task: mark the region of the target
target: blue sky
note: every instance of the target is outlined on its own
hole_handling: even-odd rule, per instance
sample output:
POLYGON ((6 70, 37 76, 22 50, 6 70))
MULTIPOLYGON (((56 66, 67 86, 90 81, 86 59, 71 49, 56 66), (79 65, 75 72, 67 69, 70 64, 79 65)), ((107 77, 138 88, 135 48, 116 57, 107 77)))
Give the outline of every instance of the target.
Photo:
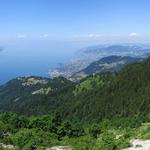
POLYGON ((31 40, 36 39, 42 39, 65 40, 86 41, 97 40, 101 41, 106 40, 123 40, 128 42, 133 40, 142 41, 148 41, 150 36, 150 32, 149 28, 150 24, 150 0, 0 0, 0 40, 21 39, 31 40))
POLYGON ((0 80, 0 84, 18 76, 31 75, 47 75, 49 68, 58 66, 58 63, 63 63, 68 61, 74 54, 78 50, 87 46, 89 46, 106 43, 139 43, 143 42, 150 43, 150 0, 0 0, 0 49, 2 46, 4 50, 0 52, 0 72, 1 76, 0 80))

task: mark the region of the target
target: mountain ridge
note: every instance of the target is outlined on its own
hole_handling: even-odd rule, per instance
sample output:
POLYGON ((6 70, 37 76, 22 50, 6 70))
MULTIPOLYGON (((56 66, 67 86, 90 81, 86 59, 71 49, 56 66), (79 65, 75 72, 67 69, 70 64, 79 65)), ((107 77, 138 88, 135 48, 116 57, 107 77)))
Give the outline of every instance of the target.
POLYGON ((88 66, 82 70, 74 74, 70 77, 71 80, 76 81, 81 80, 81 79, 86 77, 90 75, 102 72, 116 72, 118 71, 126 65, 132 63, 140 61, 144 60, 142 59, 144 58, 140 58, 128 56, 122 56, 110 55, 112 56, 108 56, 100 59, 100 60, 93 62, 88 66))
POLYGON ((69 79, 72 75, 81 70, 82 70, 92 63, 92 62, 97 61, 102 58, 105 57, 112 55, 122 56, 141 57, 145 57, 145 55, 143 54, 150 52, 149 46, 145 45, 137 44, 120 44, 116 45, 100 45, 88 47, 77 51, 73 58, 67 63, 61 65, 61 66, 51 69, 50 68, 48 73, 50 77, 53 77, 64 76, 64 77, 69 79))
MULTIPOLYGON (((83 79, 78 83, 72 82, 62 77, 58 78, 52 79, 48 83, 42 80, 37 82, 38 78, 35 78, 36 82, 32 82, 32 85, 27 82, 25 87, 22 81, 15 80, 14 79, 15 83, 9 84, 8 83, 2 87, 0 87, 0 111, 12 111, 21 114, 31 115, 44 114, 48 113, 52 114, 58 111, 62 114, 64 118, 75 118, 88 121, 91 120, 100 120, 104 118, 107 118, 118 115, 123 116, 128 116, 137 114, 142 113, 150 113, 150 101, 149 97, 150 81, 150 58, 137 63, 129 64, 116 73, 111 73, 109 72, 92 75, 83 79), (21 98, 16 100, 19 93, 21 98), (11 93, 12 88, 14 89, 15 93, 11 93), (19 88, 21 91, 17 92, 19 88), (19 81, 19 85, 17 89, 17 87, 19 81)), ((31 82, 31 78, 30 77, 25 80, 30 79, 31 82)))

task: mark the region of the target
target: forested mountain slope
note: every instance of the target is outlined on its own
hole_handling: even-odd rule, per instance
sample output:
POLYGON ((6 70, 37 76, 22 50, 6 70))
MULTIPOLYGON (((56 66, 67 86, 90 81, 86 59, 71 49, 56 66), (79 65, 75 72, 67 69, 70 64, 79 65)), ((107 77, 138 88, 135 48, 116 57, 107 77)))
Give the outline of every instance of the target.
POLYGON ((105 117, 111 117, 115 115, 126 116, 140 113, 144 113, 150 112, 150 58, 141 62, 128 65, 116 73, 102 73, 91 76, 84 79, 79 82, 81 83, 74 83, 63 78, 58 78, 52 79, 54 80, 33 77, 25 78, 20 78, 9 82, 5 85, 0 88, 0 111, 14 111, 19 113, 28 115, 37 114, 42 114, 53 113, 59 111, 65 117, 72 118, 76 118, 82 120, 100 120, 105 117))
MULTIPOLYGON (((100 119, 104 117, 110 117, 115 115, 119 115, 126 116, 140 113, 149 112, 150 110, 150 58, 148 58, 148 59, 140 63, 136 63, 128 65, 120 71, 111 77, 112 79, 110 82, 106 87, 102 88, 99 85, 98 88, 94 82, 95 78, 93 75, 93 82, 90 83, 94 87, 89 90, 85 90, 85 89, 76 96, 76 102, 74 106, 74 113, 82 118, 95 119, 99 118, 100 119)), ((80 84, 82 88, 82 81, 80 84)), ((107 80, 111 78, 109 76, 109 78, 107 80)), ((86 79, 89 80, 90 78, 86 79)))
POLYGON ((74 85, 74 83, 62 77, 55 78, 52 80, 53 79, 39 77, 33 76, 29 76, 31 77, 23 77, 15 79, 10 81, 6 84, 0 87, 0 110, 3 111, 14 111, 23 114, 31 115, 34 114, 41 114, 51 112, 55 109, 60 102, 61 93, 66 93, 67 95, 66 88, 68 92, 69 91, 68 89, 74 85))

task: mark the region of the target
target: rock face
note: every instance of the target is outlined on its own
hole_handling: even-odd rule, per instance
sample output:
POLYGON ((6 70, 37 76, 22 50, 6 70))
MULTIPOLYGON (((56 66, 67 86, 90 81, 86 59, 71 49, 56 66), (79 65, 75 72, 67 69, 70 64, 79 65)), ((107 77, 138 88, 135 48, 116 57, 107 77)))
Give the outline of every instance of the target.
POLYGON ((126 149, 123 150, 150 150, 150 140, 145 140, 135 139, 137 140, 132 140, 131 143, 132 147, 130 147, 126 149))
POLYGON ((47 149, 48 150, 72 150, 71 147, 67 146, 56 146, 52 147, 47 149))
POLYGON ((1 143, 0 142, 0 146, 1 146, 5 149, 13 149, 15 147, 13 145, 7 144, 8 145, 1 143))

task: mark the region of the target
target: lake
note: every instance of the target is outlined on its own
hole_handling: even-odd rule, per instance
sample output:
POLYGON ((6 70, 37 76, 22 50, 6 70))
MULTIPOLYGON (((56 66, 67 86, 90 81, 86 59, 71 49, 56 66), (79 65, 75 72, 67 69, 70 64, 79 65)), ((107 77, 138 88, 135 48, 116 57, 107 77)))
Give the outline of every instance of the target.
POLYGON ((9 80, 15 78, 19 76, 31 75, 35 75, 48 77, 48 69, 56 67, 60 63, 64 63, 68 61, 74 54, 74 52, 80 48, 80 47, 75 44, 68 42, 62 42, 46 40, 33 41, 29 40, 19 40, 15 41, 11 40, 6 42, 0 42, 3 44, 1 44, 4 48, 5 49, 0 52, 0 73, 1 77, 0 80, 0 84, 3 84, 9 80))

